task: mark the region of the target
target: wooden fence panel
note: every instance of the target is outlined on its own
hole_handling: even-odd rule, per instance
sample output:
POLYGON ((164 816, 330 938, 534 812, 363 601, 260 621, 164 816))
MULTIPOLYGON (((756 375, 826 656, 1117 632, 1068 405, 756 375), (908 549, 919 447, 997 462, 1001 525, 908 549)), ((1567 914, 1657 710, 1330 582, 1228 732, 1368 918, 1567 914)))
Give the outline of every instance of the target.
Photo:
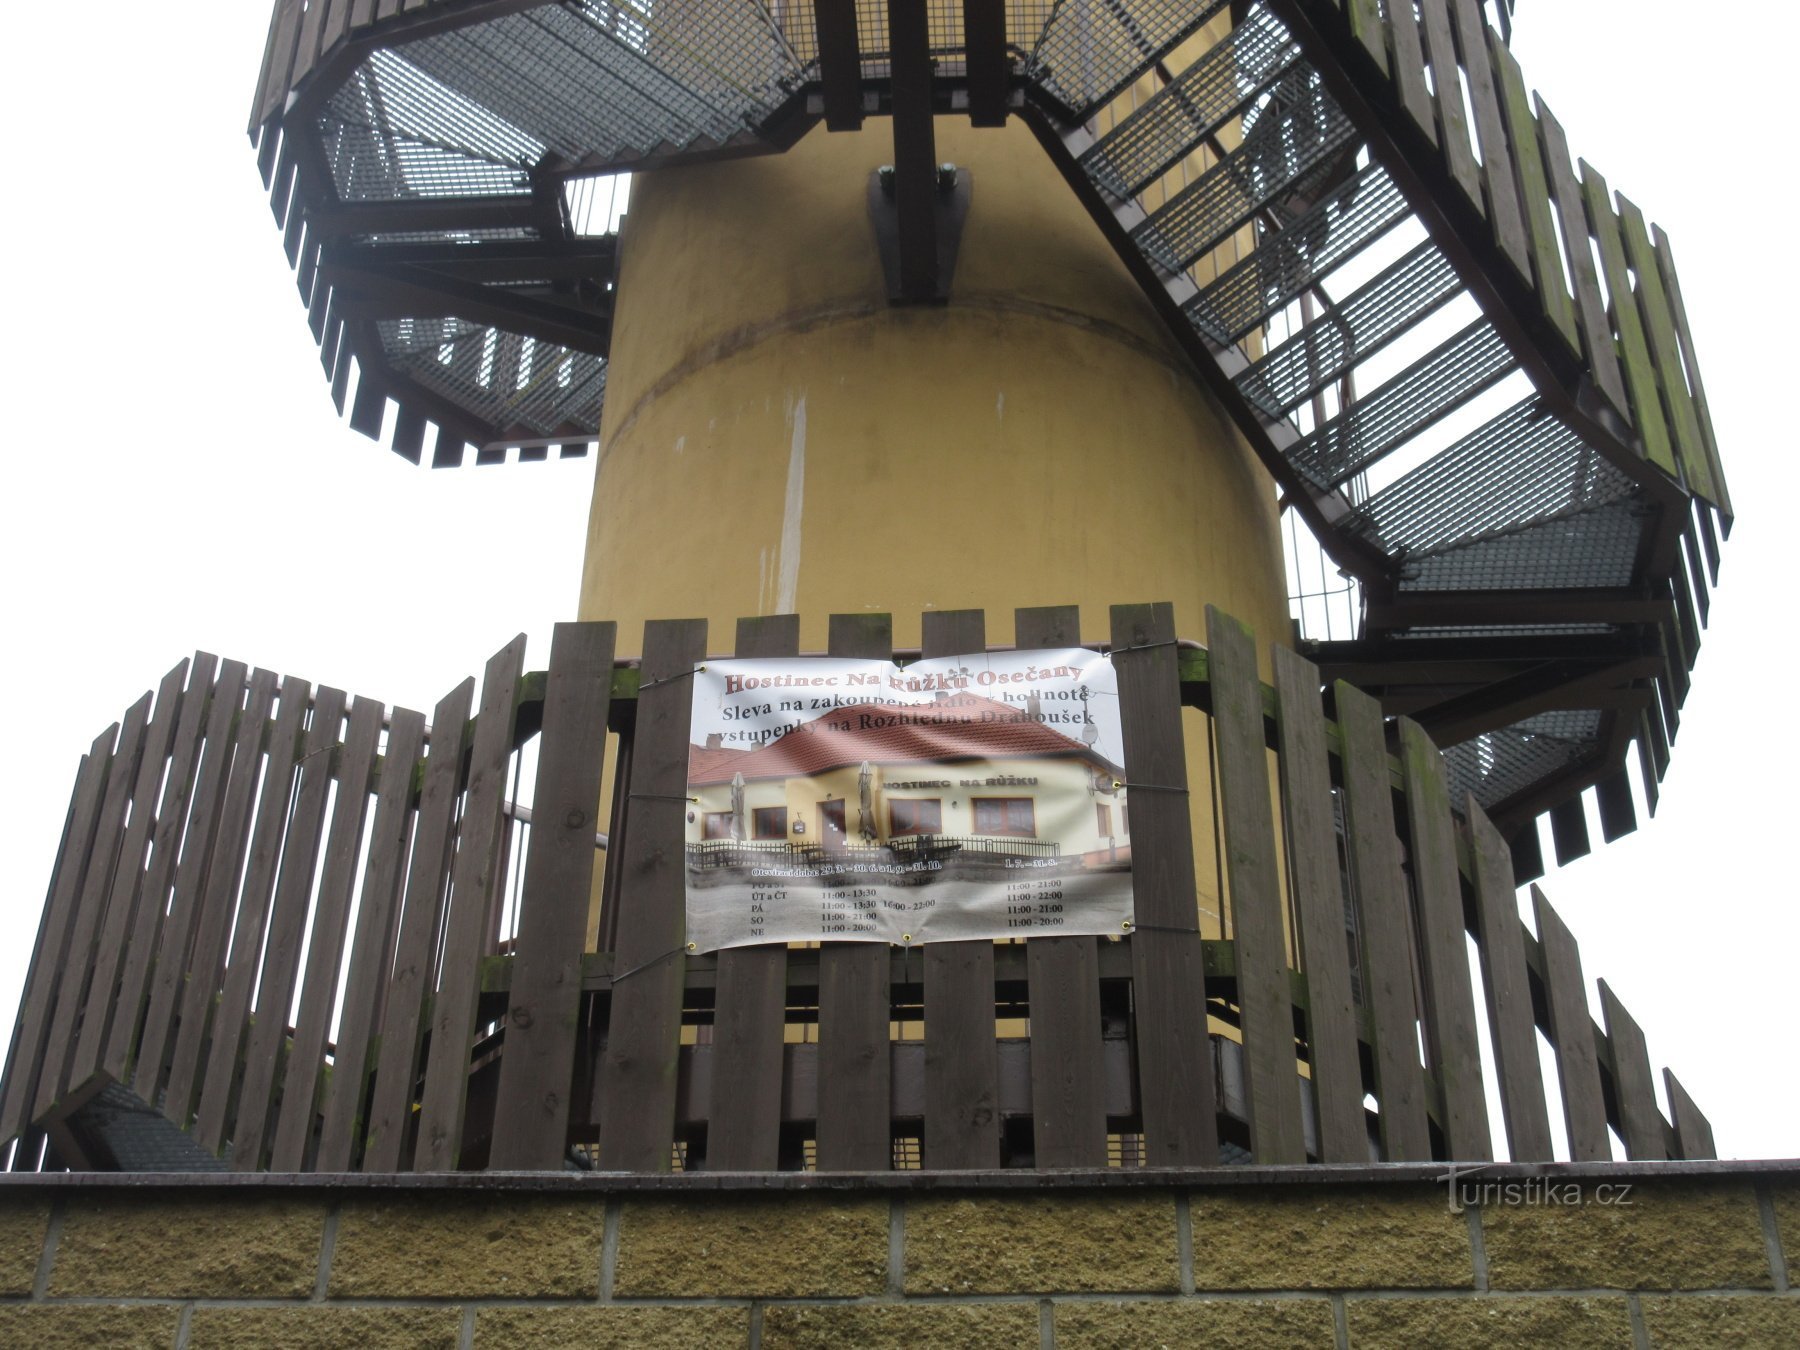
POLYGON ((1484 1086, 1455 837, 1442 756, 1421 726, 1403 717, 1400 726, 1413 878, 1417 897, 1429 1061, 1442 1095, 1442 1127, 1448 1157, 1459 1160, 1488 1161, 1493 1155, 1484 1086))
POLYGON ((278 717, 270 738, 269 753, 221 996, 214 1016, 210 1048, 193 1135, 203 1148, 216 1153, 223 1143, 233 1078, 247 1025, 280 857, 302 751, 311 690, 308 681, 289 676, 282 681, 278 717))
POLYGON ((1664 1069, 1664 1082, 1673 1120, 1673 1128, 1679 1157, 1688 1160, 1711 1160, 1717 1156, 1712 1130, 1708 1120, 1672 1072, 1664 1069))
POLYGON ((558 1170, 566 1154, 582 989, 582 960, 595 859, 595 814, 600 797, 616 631, 611 623, 561 623, 554 630, 546 689, 530 839, 526 856, 490 1166, 500 1170, 558 1170))
POLYGON ((232 1137, 231 1165, 240 1171, 261 1168, 277 1072, 281 1067, 321 843, 327 799, 332 780, 332 749, 339 741, 347 695, 333 687, 317 686, 263 953, 255 1011, 245 1049, 243 1078, 232 1137))
POLYGON ((358 696, 353 703, 339 758, 336 794, 311 923, 298 1010, 289 1051, 272 1151, 271 1168, 282 1173, 302 1171, 315 1120, 314 1108, 336 994, 369 800, 369 783, 384 712, 381 701, 358 696))
POLYGON ((1131 944, 1140 1100, 1146 1156, 1151 1166, 1213 1165, 1218 1161, 1214 1064, 1205 1009, 1203 947, 1200 937, 1172 605, 1163 603, 1112 607, 1111 632, 1120 703, 1132 827, 1135 918, 1131 944))
POLYGON ((237 729, 233 757, 196 930, 187 984, 180 1001, 179 1022, 171 1060, 164 1114, 184 1128, 190 1121, 206 1038, 224 972, 227 939, 250 844, 256 787, 262 772, 268 729, 279 677, 272 671, 256 669, 251 676, 248 700, 237 729))
MULTIPOLYGON (((1035 1165, 1039 1168, 1102 1167, 1108 1160, 1097 939, 1091 936, 1031 937, 1026 946, 1031 1048, 1030 1056, 1035 1165)), ((1015 640, 1020 648, 1063 648, 1080 643, 1079 611, 1076 606, 1019 609, 1015 613, 1015 640)))
POLYGON ((154 826, 151 850, 119 980, 112 1021, 106 1032, 99 1068, 115 1080, 125 1079, 131 1063, 153 959, 161 937, 166 903, 175 877, 180 847, 188 822, 188 805, 196 786, 196 775, 219 660, 209 653, 199 652, 193 660, 154 826))
MULTIPOLYGON (((727 949, 718 954, 712 1061, 712 1105, 708 1128, 706 1161, 709 1169, 721 1171, 773 1171, 778 1167, 784 1029, 786 1013, 787 950, 784 943, 727 949)), ((738 619, 735 654, 741 658, 792 656, 799 651, 799 616, 777 615, 738 619)))
MULTIPOLYGON (((1000 1127, 997 1043, 995 1037, 994 945, 990 940, 927 943, 922 954, 925 1031, 925 1111, 922 1150, 923 1166, 935 1169, 980 1169, 1000 1166, 1000 1127)), ((922 615, 922 655, 932 658, 986 650, 984 613, 980 610, 932 611, 922 615)))
POLYGON ((637 813, 620 873, 619 920, 608 1044, 601 1066, 599 1161, 603 1170, 662 1172, 671 1168, 685 965, 685 875, 682 821, 687 801, 687 772, 693 671, 706 655, 705 620, 654 621, 646 625, 632 778, 628 788, 637 813))
POLYGON ((147 691, 129 708, 122 722, 94 833, 92 852, 83 880, 62 965, 54 1011, 50 1018, 32 1118, 42 1118, 63 1095, 68 1083, 66 1073, 76 1031, 76 1019, 85 1002, 86 981, 93 964, 95 942, 112 889, 116 863, 125 830, 125 816, 136 777, 153 700, 147 691))
POLYGON ((1357 1015, 1354 1000, 1325 732, 1318 668, 1279 644, 1273 650, 1282 779, 1282 811, 1288 842, 1288 863, 1308 992, 1310 1061, 1318 1125, 1319 1162, 1327 1163, 1369 1162, 1370 1148, 1365 1116, 1357 1015))
POLYGON ((212 695, 200 766, 175 874, 172 902, 158 942, 148 1008, 133 1070, 132 1090, 145 1101, 155 1101, 173 1024, 176 1002, 184 986, 195 924, 203 893, 232 753, 231 730, 240 711, 248 672, 243 662, 224 660, 212 695))
POLYGON ((414 1164, 416 1171, 448 1171, 457 1169, 462 1157, 470 1058, 479 994, 479 964, 484 951, 484 934, 494 892, 503 882, 499 864, 508 761, 512 753, 518 686, 522 674, 526 639, 522 633, 487 662, 471 754, 463 816, 459 827, 442 948, 442 960, 430 1028, 414 1164))
POLYGON ((398 1172, 410 1130, 426 989, 435 977, 438 926, 442 912, 444 878, 448 869, 454 813, 461 794, 461 774, 474 688, 473 679, 466 679, 436 704, 416 821, 412 854, 392 971, 384 1001, 377 1068, 368 1119, 363 1171, 398 1172))
POLYGON ((1554 1157, 1537 1043, 1537 1034, 1525 952, 1525 933, 1518 915, 1511 849, 1471 794, 1466 800, 1465 816, 1469 823, 1473 886, 1484 987, 1503 1118, 1512 1162, 1550 1161, 1554 1157))
POLYGON ((375 812, 333 1063, 321 1105, 322 1122, 317 1171, 338 1172, 350 1170, 375 1048, 371 1040, 378 1020, 377 1005, 391 970, 401 880, 412 829, 412 776, 423 749, 425 722, 422 713, 398 707, 391 714, 384 760, 380 768, 375 812))
POLYGON ((1431 94, 1425 79, 1425 62, 1417 15, 1412 3, 1388 5, 1394 62, 1393 75, 1403 109, 1419 132, 1435 147, 1438 139, 1431 94))
POLYGON ((1551 1039, 1555 1048, 1571 1161, 1606 1161, 1611 1155, 1592 1018, 1588 1010, 1578 947, 1573 937, 1540 888, 1534 885, 1531 891, 1542 950, 1551 1039))
POLYGON ((1490 57, 1495 71, 1532 252, 1540 307, 1553 332, 1562 338, 1569 352, 1579 357, 1582 349, 1573 305, 1564 275, 1560 246, 1551 213, 1549 185, 1539 146, 1536 122, 1517 61, 1498 35, 1490 31, 1490 57))
MULTIPOLYGON (((1730 498, 1718 452, 1706 394, 1668 237, 1660 226, 1652 225, 1652 235, 1657 257, 1657 265, 1671 308, 1682 351, 1683 366, 1690 388, 1708 463, 1713 492, 1708 499, 1728 518, 1733 514, 1730 498)), ((1718 551, 1707 514, 1703 509, 1699 513, 1713 584, 1718 580, 1718 551)))
POLYGON ((1665 1125, 1656 1104, 1653 1073, 1642 1029, 1604 979, 1598 982, 1607 1035, 1612 1047, 1614 1093, 1618 1109, 1621 1136, 1630 1160, 1666 1160, 1668 1155, 1665 1125))
POLYGON ((1422 20, 1429 63, 1433 76, 1442 147, 1447 168, 1468 202, 1481 214, 1485 214, 1480 175, 1474 156, 1447 0, 1422 0, 1422 20))
POLYGON ((118 856, 103 927, 96 937, 94 966, 81 1016, 79 1033, 69 1060, 67 1080, 70 1087, 78 1090, 96 1074, 129 935, 134 927, 141 896, 145 867, 156 819, 154 807, 175 740, 188 664, 185 659, 168 672, 159 686, 151 722, 146 734, 132 793, 131 819, 118 856))
POLYGON ((1346 825, 1352 877, 1363 939, 1364 1001, 1371 1011, 1377 1096, 1384 1157, 1389 1162, 1430 1160, 1431 1152, 1423 1073, 1417 1049, 1416 1007, 1409 936, 1411 925, 1401 887, 1386 748, 1380 706, 1371 698, 1340 680, 1335 686, 1335 701, 1342 735, 1346 825))
POLYGON ((1491 225, 1495 242, 1523 280, 1529 285, 1532 273, 1524 220, 1513 173, 1497 83, 1489 51, 1482 0, 1450 0, 1475 118, 1491 225))
POLYGON ((1711 501, 1715 494, 1710 464, 1686 376, 1671 305, 1663 283, 1642 210, 1621 194, 1617 200, 1627 256, 1635 276, 1639 308, 1686 484, 1692 492, 1711 501))
POLYGON ((1237 998, 1241 1016, 1252 1154, 1258 1164, 1300 1164, 1306 1161, 1280 876, 1278 872, 1261 694, 1254 639, 1247 627, 1207 605, 1206 624, 1214 728, 1236 962, 1237 998))
MULTIPOLYGON (((819 1007, 819 1093, 816 1128, 817 1167, 821 1171, 886 1171, 892 1166, 889 957, 886 949, 875 943, 828 943, 821 944, 819 1007)), ((891 616, 872 614, 830 615, 828 641, 831 656, 888 660, 892 652, 891 616)))

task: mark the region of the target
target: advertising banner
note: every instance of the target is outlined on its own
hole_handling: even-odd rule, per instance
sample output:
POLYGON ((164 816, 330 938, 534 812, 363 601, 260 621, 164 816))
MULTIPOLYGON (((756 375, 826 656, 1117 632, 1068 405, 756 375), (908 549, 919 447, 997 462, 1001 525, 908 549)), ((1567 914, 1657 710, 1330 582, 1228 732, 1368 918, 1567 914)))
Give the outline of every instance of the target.
POLYGON ((1129 824, 1115 672, 1109 657, 1080 648, 938 657, 907 664, 819 657, 708 661, 695 672, 686 825, 687 937, 695 951, 771 942, 863 940, 910 945, 930 941, 1129 932, 1133 913, 1129 824))

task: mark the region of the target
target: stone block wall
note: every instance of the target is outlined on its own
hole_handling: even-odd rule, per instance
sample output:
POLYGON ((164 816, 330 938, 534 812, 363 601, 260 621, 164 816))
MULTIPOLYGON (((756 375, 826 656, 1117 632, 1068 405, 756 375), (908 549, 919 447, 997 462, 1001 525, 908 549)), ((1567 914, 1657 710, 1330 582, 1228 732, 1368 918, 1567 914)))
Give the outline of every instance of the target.
POLYGON ((919 1174, 865 1178, 574 1177, 230 1178, 11 1176, 0 1179, 0 1345, 439 1347, 1028 1347, 1033 1350, 1186 1345, 1364 1347, 1529 1345, 1647 1347, 1800 1346, 1800 1169, 1788 1164, 1497 1168, 1461 1180, 1458 1206, 1432 1168, 1248 1170, 971 1179, 919 1174))

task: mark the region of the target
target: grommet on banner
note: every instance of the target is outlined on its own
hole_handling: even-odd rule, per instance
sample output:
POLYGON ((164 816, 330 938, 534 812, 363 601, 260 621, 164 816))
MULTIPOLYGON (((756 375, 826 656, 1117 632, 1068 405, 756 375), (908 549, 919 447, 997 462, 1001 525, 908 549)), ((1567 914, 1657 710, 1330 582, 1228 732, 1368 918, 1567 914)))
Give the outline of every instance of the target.
POLYGON ((1122 930, 1126 932, 1131 932, 1135 924, 1130 920, 1123 920, 1121 926, 1122 930))
POLYGON ((691 941, 686 944, 687 950, 691 952, 697 951, 697 943, 691 941))

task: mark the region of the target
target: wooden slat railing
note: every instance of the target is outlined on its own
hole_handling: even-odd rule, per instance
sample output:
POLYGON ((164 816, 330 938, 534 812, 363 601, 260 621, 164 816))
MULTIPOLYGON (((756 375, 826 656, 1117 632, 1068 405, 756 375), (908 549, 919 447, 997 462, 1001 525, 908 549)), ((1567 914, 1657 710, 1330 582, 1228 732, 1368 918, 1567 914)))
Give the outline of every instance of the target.
MULTIPOLYGON (((1275 688, 1260 682, 1253 635, 1209 611, 1207 648, 1178 642, 1170 606, 1118 606, 1111 615, 1131 809, 1136 919, 1119 935, 926 945, 921 953, 851 942, 690 954, 683 929, 683 830, 692 670, 708 646, 701 622, 651 623, 641 663, 615 663, 611 624, 560 625, 546 674, 526 674, 523 638, 489 661, 475 717, 473 680, 440 702, 433 719, 200 654, 97 739, 81 767, 0 1094, 0 1119, 16 1168, 109 1166, 95 1094, 128 1090, 156 1105, 192 1164, 281 1171, 614 1168, 886 1170, 906 1140, 932 1169, 1097 1166, 1121 1155, 1153 1165, 1489 1159, 1497 1149, 1487 1104, 1496 1100, 1510 1157, 1545 1161, 1553 1150, 1537 1037, 1551 1043, 1571 1156, 1652 1158, 1712 1155, 1711 1126, 1670 1074, 1664 1120, 1640 1026, 1603 982, 1604 1029, 1594 1024, 1574 936, 1534 886, 1534 938, 1519 917, 1508 845, 1472 802, 1453 815, 1441 759, 1423 731, 1341 683, 1322 696, 1318 672, 1290 651, 1274 650, 1275 688), (1224 861, 1229 937, 1201 933, 1190 796, 1209 802, 1224 861), (617 787, 597 941, 588 942, 601 766, 612 755, 617 787), (1200 710, 1218 767, 1211 784, 1190 783, 1184 735, 1184 707, 1200 710), (523 842, 504 798, 521 756, 536 756, 534 824, 523 842), (1486 1082, 1477 1022, 1485 1014, 1496 1082, 1486 1082), (1017 1019, 1025 1035, 997 1037, 995 1020, 1017 1019)), ((926 648, 941 655, 983 646, 983 614, 927 615, 926 648)), ((835 655, 888 655, 887 616, 834 618, 835 655)), ((739 624, 740 654, 792 654, 799 625, 790 615, 739 624)), ((1016 634, 1031 645, 1073 640, 1080 616, 1067 607, 1020 611, 1016 634)))

